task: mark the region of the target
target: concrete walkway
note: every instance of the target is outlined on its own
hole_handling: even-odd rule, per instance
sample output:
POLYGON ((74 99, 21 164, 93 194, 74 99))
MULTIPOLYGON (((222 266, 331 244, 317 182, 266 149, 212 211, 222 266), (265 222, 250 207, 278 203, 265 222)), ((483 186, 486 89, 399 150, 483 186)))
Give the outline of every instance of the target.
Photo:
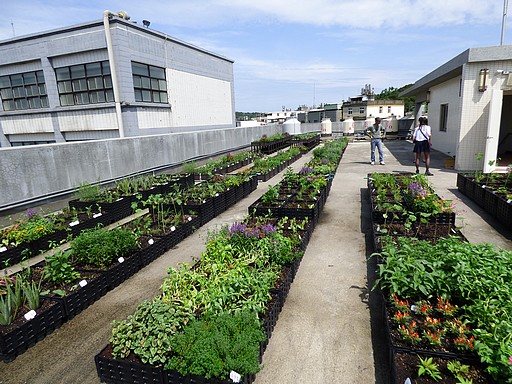
MULTIPOLYGON (((255 384, 377 383, 384 384, 389 382, 389 367, 379 301, 376 293, 369 290, 372 286, 375 266, 373 259, 366 260, 373 250, 370 234, 370 211, 366 188, 366 175, 370 172, 410 172, 414 171, 412 144, 404 141, 385 141, 386 165, 370 166, 369 161, 369 142, 350 143, 338 169, 330 194, 308 247, 264 356, 262 370, 256 377, 255 384)), ((122 320, 132 313, 139 303, 156 295, 169 267, 184 262, 190 262, 201 255, 208 231, 220 225, 242 220, 247 213, 247 207, 280 179, 281 174, 265 183, 261 183, 255 191, 129 279, 9 364, 0 363, 0 384, 88 384, 99 383, 93 358, 108 342, 112 320, 122 320)), ((455 201, 459 224, 469 241, 477 243, 486 241, 512 250, 511 232, 500 225, 456 190, 456 171, 443 169, 445 156, 434 151, 431 169, 434 174, 430 179, 439 195, 455 201)), ((310 158, 309 153, 292 165, 297 172, 310 158)))

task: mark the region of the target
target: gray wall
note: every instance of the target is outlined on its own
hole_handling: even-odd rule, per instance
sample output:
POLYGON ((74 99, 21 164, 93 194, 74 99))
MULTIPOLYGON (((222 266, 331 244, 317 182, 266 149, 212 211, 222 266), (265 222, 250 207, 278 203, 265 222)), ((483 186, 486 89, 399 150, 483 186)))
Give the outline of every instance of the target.
POLYGON ((82 182, 107 182, 145 172, 178 166, 190 159, 212 156, 224 152, 250 146, 251 141, 257 140, 264 134, 270 135, 282 132, 282 125, 269 125, 243 128, 231 128, 118 139, 111 139, 71 143, 62 143, 22 147, 0 148, 0 211, 27 205, 53 197, 67 195, 82 182))

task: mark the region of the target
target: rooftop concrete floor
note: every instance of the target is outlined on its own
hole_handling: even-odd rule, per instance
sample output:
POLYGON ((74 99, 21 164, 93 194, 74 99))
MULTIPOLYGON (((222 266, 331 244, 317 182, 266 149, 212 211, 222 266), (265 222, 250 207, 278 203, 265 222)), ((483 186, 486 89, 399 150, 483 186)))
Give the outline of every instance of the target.
MULTIPOLYGON (((377 383, 384 384, 389 382, 389 363, 378 294, 370 289, 373 285, 375 265, 374 259, 366 260, 372 252, 370 209, 366 187, 366 175, 371 172, 414 172, 412 143, 404 141, 385 141, 385 165, 369 165, 370 144, 366 142, 351 142, 346 150, 333 182, 332 188, 263 358, 263 367, 256 377, 255 384, 377 383)), ((123 320, 143 301, 157 295, 168 267, 200 257, 208 231, 222 225, 242 220, 247 213, 248 206, 266 191, 269 184, 276 185, 281 175, 259 184, 257 190, 184 240, 176 247, 166 253, 24 353, 8 364, 0 363, 0 384, 90 384, 100 382, 95 369, 94 357, 108 342, 113 320, 123 320)), ((455 202, 459 226, 468 240, 475 243, 490 242, 507 249, 512 249, 511 229, 506 229, 456 190, 456 171, 443 168, 446 156, 433 151, 431 169, 434 174, 430 179, 438 194, 455 202)), ((292 165, 296 172, 312 157, 308 153, 292 165)), ((58 203, 52 203, 51 208, 58 209, 58 203)))

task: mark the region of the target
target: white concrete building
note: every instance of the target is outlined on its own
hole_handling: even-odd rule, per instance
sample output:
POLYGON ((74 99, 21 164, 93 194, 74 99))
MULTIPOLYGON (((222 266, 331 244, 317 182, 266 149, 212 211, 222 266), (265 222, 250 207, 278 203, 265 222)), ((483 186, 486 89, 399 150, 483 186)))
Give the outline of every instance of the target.
POLYGON ((506 165, 512 162, 512 46, 493 46, 468 49, 415 82, 413 86, 402 92, 402 96, 416 96, 416 119, 418 118, 421 104, 428 103, 428 114, 429 124, 432 128, 432 137, 433 147, 442 152, 455 157, 455 170, 483 170, 487 172, 495 170, 504 170, 506 165), (503 158, 498 169, 495 160, 503 158))
POLYGON ((0 41, 0 147, 141 136, 203 130, 235 128, 233 61, 222 56, 191 45, 129 20, 125 13, 114 14, 106 10, 102 18, 97 21, 0 41))
POLYGON ((351 118, 355 120, 364 120, 377 117, 386 118, 393 116, 398 119, 404 116, 405 106, 403 100, 379 100, 369 99, 365 96, 357 96, 355 97, 350 97, 349 100, 343 103, 343 118, 347 119, 351 118))

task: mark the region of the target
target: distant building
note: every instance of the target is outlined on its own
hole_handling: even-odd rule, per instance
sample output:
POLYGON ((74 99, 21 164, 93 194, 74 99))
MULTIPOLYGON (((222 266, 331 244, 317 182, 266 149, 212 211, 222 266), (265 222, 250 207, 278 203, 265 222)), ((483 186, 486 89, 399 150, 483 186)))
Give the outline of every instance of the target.
POLYGON ((397 118, 403 117, 405 113, 405 105, 403 100, 379 100, 369 99, 365 96, 357 96, 353 97, 350 97, 348 101, 344 102, 342 107, 343 111, 343 119, 353 118, 354 121, 377 117, 385 118, 393 116, 397 118))
POLYGON ((125 13, 114 14, 106 10, 102 20, 0 41, 0 147, 10 146, 151 135, 197 130, 230 128, 235 126, 233 61, 222 56, 194 46, 129 20, 125 13))
POLYGON ((286 110, 285 111, 277 112, 269 112, 265 113, 264 121, 268 124, 282 124, 288 118, 292 117, 296 117, 297 113, 296 111, 286 110))

